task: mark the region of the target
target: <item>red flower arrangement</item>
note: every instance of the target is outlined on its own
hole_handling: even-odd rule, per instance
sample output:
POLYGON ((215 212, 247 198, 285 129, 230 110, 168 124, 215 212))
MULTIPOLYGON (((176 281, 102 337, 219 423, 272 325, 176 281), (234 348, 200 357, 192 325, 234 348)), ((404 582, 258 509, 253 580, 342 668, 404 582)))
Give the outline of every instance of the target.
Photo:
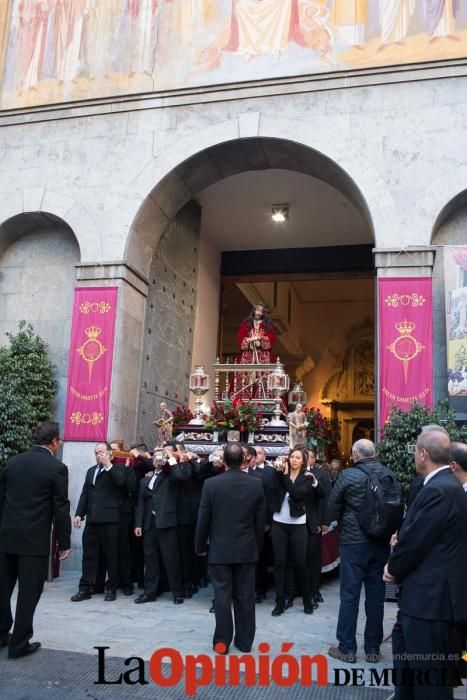
POLYGON ((333 440, 332 434, 328 420, 321 412, 319 408, 313 407, 304 407, 303 410, 306 415, 306 419, 308 423, 308 426, 306 430, 307 438, 313 438, 318 442, 325 444, 332 444, 333 440))
POLYGON ((173 412, 173 426, 177 427, 188 424, 194 417, 194 415, 187 405, 183 404, 183 405, 176 408, 173 412))
POLYGON ((260 409, 261 405, 256 403, 237 401, 233 404, 230 400, 226 400, 221 403, 214 404, 211 409, 210 418, 206 421, 205 426, 210 428, 233 429, 239 430, 241 433, 248 432, 252 432, 259 429, 262 425, 262 413, 260 409))

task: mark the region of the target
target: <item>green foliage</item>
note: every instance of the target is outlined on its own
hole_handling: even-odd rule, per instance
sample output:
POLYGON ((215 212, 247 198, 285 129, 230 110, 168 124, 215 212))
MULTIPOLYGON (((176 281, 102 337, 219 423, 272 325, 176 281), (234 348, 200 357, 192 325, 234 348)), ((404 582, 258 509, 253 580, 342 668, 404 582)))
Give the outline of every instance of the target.
POLYGON ((8 458, 30 447, 32 435, 38 421, 51 419, 50 405, 56 394, 56 383, 53 376, 55 368, 47 356, 47 344, 38 336, 34 334, 32 326, 24 321, 20 321, 18 334, 7 333, 9 345, 0 347, 0 470, 8 458))
POLYGON ((465 442, 467 438, 467 426, 460 427, 456 424, 454 411, 449 410, 448 400, 438 402, 435 409, 431 410, 420 404, 415 403, 410 411, 403 411, 396 407, 390 414, 389 421, 384 427, 381 441, 377 448, 377 456, 379 461, 394 471, 404 492, 407 492, 409 486, 416 474, 414 459, 414 454, 408 452, 408 445, 414 445, 423 427, 430 424, 440 425, 448 431, 452 440, 465 442))

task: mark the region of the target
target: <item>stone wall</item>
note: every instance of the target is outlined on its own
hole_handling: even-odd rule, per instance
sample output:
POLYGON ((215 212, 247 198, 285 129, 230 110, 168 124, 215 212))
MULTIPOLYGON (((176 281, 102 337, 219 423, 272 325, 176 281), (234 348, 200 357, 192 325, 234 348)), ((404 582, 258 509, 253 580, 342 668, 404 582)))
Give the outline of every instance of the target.
POLYGON ((65 408, 66 390, 73 295, 76 278, 75 266, 79 261, 79 248, 73 233, 63 225, 57 226, 51 224, 20 236, 7 247, 0 259, 0 341, 2 345, 7 343, 5 332, 17 332, 20 319, 31 323, 35 332, 49 344, 49 357, 56 367, 56 379, 59 386, 53 412, 63 428, 63 420, 65 408))
POLYGON ((150 447, 153 443, 155 432, 153 422, 159 415, 159 402, 166 401, 170 409, 189 401, 189 376, 191 369, 196 300, 197 267, 201 210, 198 204, 190 202, 178 214, 166 230, 159 243, 151 264, 144 330, 141 384, 137 428, 137 436, 143 438, 150 447))

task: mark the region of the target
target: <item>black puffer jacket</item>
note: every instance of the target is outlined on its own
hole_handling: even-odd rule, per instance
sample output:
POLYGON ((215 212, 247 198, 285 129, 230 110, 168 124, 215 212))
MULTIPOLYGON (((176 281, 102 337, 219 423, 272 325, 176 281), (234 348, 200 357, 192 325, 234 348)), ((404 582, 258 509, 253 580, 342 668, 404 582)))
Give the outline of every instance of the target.
MULTIPOLYGON (((337 520, 340 528, 340 543, 345 544, 355 544, 370 541, 358 524, 358 514, 366 498, 368 476, 355 465, 342 471, 336 482, 329 498, 327 517, 328 521, 337 520)), ((362 464, 367 468, 381 469, 381 465, 373 458, 359 460, 358 464, 362 464)))

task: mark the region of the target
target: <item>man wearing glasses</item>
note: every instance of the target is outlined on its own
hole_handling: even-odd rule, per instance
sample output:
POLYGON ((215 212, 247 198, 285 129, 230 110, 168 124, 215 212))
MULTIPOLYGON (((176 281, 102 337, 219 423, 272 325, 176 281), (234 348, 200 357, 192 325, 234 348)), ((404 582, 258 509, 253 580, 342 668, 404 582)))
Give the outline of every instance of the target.
POLYGON ((109 443, 98 443, 95 447, 96 464, 88 470, 76 511, 74 522, 75 528, 80 528, 83 519, 87 518, 82 541, 83 554, 82 571, 78 593, 71 597, 71 601, 80 602, 91 598, 91 588, 95 585, 98 573, 99 559, 101 552, 105 561, 107 576, 104 601, 115 601, 118 582, 119 538, 120 504, 123 497, 123 489, 125 485, 125 469, 119 464, 111 464, 112 453, 109 443))

